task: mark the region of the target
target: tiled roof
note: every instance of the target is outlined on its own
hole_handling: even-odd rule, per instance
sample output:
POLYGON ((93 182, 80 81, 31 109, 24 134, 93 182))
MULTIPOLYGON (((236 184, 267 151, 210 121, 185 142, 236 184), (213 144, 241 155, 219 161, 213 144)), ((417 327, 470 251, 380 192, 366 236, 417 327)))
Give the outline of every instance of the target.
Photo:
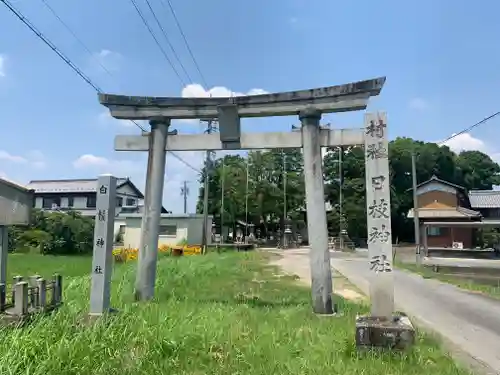
MULTIPOLYGON (((455 208, 441 208, 437 209, 429 208, 422 208, 418 209, 419 219, 435 218, 462 218, 479 217, 482 215, 478 212, 466 208, 460 207, 455 208)), ((410 209, 407 216, 409 218, 413 218, 413 209, 410 209)))
POLYGON ((469 197, 470 203, 472 208, 500 208, 500 191, 484 190, 473 190, 469 192, 469 197))
MULTIPOLYGON (((416 186, 418 190, 418 188, 432 182, 436 182, 450 186, 456 188, 460 190, 465 190, 465 188, 464 187, 441 179, 434 175, 428 180, 420 183, 416 186)), ((413 189, 411 188, 406 191, 410 191, 413 189)))
MULTIPOLYGON (((31 181, 27 186, 28 189, 33 189, 37 193, 56 193, 60 192, 71 193, 89 193, 96 192, 97 186, 97 179, 70 179, 66 180, 37 180, 31 181)), ((118 179, 117 184, 118 186, 126 181, 126 179, 118 179)))

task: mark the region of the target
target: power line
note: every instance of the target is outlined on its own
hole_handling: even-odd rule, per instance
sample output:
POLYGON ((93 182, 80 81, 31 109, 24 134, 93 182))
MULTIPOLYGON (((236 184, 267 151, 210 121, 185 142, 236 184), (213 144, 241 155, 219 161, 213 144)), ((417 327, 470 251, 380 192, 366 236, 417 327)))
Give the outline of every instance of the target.
POLYGON ((6 7, 40 39, 68 65, 88 84, 98 92, 101 93, 102 91, 99 86, 93 83, 90 78, 86 75, 47 38, 26 18, 23 14, 13 7, 11 3, 7 0, 0 0, 6 7))
MULTIPOLYGON (((208 85, 206 80, 194 55, 186 36, 180 23, 177 17, 172 4, 170 0, 166 0, 171 13, 172 13, 173 17, 178 28, 189 53, 198 72, 199 73, 203 83, 207 90, 208 90, 208 85)), ((165 6, 165 0, 161 0, 162 5, 165 6)))
MULTIPOLYGON (((96 84, 87 76, 65 55, 46 37, 42 33, 19 11, 13 7, 8 0, 0 0, 8 9, 24 23, 27 27, 53 51, 69 66, 88 84, 96 91, 99 93, 102 93, 102 91, 98 85, 96 84)), ((187 166, 199 173, 201 172, 176 154, 170 151, 170 154, 176 158, 187 166)), ((147 131, 143 127, 134 120, 129 120, 133 123, 140 129, 145 133, 147 131)))
POLYGON ((484 118, 480 121, 467 128, 466 128, 459 132, 454 134, 451 136, 440 142, 440 145, 442 145, 448 141, 460 135, 468 132, 474 128, 479 126, 490 120, 500 114, 500 111, 497 112, 484 118))
MULTIPOLYGON (((140 17, 142 21, 148 30, 150 34, 161 51, 163 55, 174 72, 181 82, 183 86, 186 86, 186 84, 182 77, 181 77, 179 73, 163 48, 154 34, 152 30, 141 11, 134 0, 130 0, 140 17)), ((3 1, 5 0, 0 0, 3 1)))
POLYGON ((62 19, 50 5, 46 0, 41 0, 42 2, 45 6, 54 16, 66 29, 75 39, 87 52, 100 66, 104 71, 112 77, 113 77, 112 73, 100 62, 90 50, 87 46, 76 34, 62 19))
POLYGON ((165 30, 159 20, 156 14, 151 5, 149 0, 145 0, 150 10, 164 37, 171 50, 184 73, 187 77, 190 82, 194 82, 193 81, 179 57, 174 47, 170 41, 165 30))
POLYGON ((193 166, 189 163, 176 154, 171 151, 169 151, 172 156, 173 156, 184 164, 188 167, 192 169, 194 171, 198 173, 201 173, 201 171, 195 167, 193 166))

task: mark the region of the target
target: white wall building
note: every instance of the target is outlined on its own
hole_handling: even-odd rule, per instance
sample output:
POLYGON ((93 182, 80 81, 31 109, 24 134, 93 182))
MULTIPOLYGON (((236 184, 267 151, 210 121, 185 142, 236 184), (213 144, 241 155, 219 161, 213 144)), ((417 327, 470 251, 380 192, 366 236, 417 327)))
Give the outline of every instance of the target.
MULTIPOLYGON (((176 245, 185 242, 190 245, 199 245, 202 243, 203 223, 203 215, 197 214, 162 214, 160 222, 159 246, 164 245, 176 245)), ((139 248, 141 230, 142 214, 127 214, 120 219, 124 221, 121 229, 123 232, 123 246, 127 248, 139 248)), ((209 245, 211 242, 211 237, 213 217, 209 215, 207 226, 207 239, 209 245)))
MULTIPOLYGON (((72 210, 80 212, 83 216, 96 216, 97 179, 70 179, 68 180, 38 180, 30 181, 26 188, 34 190, 35 194, 35 208, 50 210, 72 210)), ((128 178, 119 178, 117 182, 116 214, 119 215, 127 213, 137 213, 142 212, 144 195, 128 178)), ((167 212, 162 206, 162 214, 167 212)))

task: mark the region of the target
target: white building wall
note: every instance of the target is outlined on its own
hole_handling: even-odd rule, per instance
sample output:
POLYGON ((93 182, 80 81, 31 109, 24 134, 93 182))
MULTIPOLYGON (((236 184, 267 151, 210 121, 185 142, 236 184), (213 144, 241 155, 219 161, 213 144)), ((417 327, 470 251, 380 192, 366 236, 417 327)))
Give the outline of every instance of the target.
MULTIPOLYGON (((176 235, 159 235, 159 246, 164 245, 176 245, 187 240, 187 244, 192 245, 199 245, 202 241, 202 233, 203 219, 202 215, 178 215, 163 214, 159 225, 176 225, 176 235)), ((124 238, 124 246, 128 248, 139 248, 142 217, 139 215, 135 216, 128 216, 125 218, 126 226, 124 238)), ((209 217, 207 229, 209 235, 208 239, 210 244, 210 237, 212 222, 212 218, 209 217)), ((115 230, 118 230, 119 226, 116 220, 115 223, 115 230)))

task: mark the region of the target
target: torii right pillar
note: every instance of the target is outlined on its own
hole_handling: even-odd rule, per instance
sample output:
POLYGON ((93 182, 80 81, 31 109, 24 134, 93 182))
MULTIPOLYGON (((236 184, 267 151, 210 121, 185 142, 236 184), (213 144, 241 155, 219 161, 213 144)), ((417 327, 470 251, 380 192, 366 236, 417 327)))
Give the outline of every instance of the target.
POLYGON ((311 108, 300 112, 299 117, 302 124, 302 137, 306 199, 306 204, 308 228, 308 233, 310 248, 311 285, 313 310, 315 314, 329 315, 336 312, 332 302, 332 274, 330 262, 330 254, 328 246, 328 237, 327 222, 325 206, 324 185, 320 139, 320 127, 321 111, 311 108))

